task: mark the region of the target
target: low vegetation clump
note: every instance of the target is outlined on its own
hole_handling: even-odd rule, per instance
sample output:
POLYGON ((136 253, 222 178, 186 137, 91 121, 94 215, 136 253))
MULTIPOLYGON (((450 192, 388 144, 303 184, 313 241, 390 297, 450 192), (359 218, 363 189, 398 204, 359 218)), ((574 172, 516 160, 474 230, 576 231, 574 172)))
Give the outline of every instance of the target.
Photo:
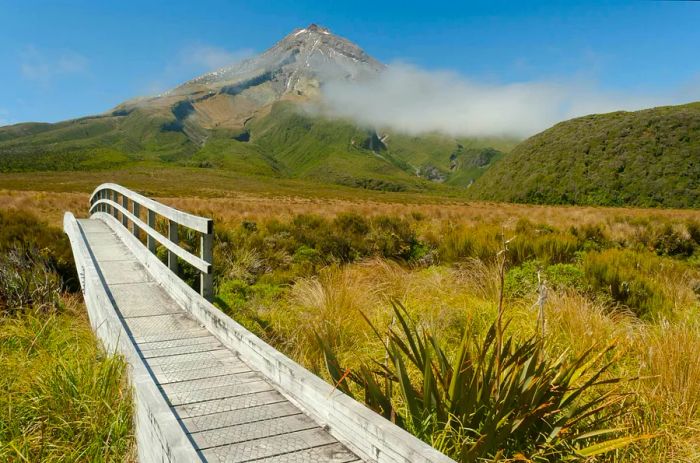
POLYGON ((401 216, 363 215, 342 212, 332 215, 295 215, 286 220, 243 221, 216 231, 217 304, 238 321, 354 397, 459 461, 691 461, 699 457, 700 413, 686 383, 696 374, 684 365, 697 357, 700 338, 697 319, 700 272, 696 264, 700 248, 692 221, 614 217, 606 221, 565 226, 522 218, 509 222, 476 224, 414 213, 401 216), (494 336, 494 324, 503 303, 508 309, 500 343, 494 336), (682 348, 660 334, 667 329, 686 340, 682 348), (508 261, 500 276, 499 258, 508 261))
MULTIPOLYGON (((626 396, 615 389, 598 391, 602 386, 618 383, 620 379, 606 376, 612 362, 601 361, 614 346, 610 346, 593 355, 593 348, 569 360, 565 354, 555 358, 546 355, 542 337, 535 335, 522 341, 500 338, 498 323, 491 324, 483 339, 475 339, 472 333, 466 332, 452 353, 441 346, 440 337, 417 326, 401 305, 394 305, 394 314, 398 328, 390 328, 386 336, 386 361, 378 369, 364 366, 356 372, 342 369, 334 353, 320 336, 328 369, 335 383, 347 394, 353 395, 351 381, 362 390, 363 400, 378 412, 460 461, 468 462, 514 456, 529 461, 560 461, 564 459, 592 457, 624 446, 634 441, 634 437, 610 438, 620 430, 606 427, 623 412, 626 396), (395 394, 400 405, 395 405, 395 394)), ((370 324, 381 341, 383 336, 370 324)))
POLYGON ((69 265, 70 248, 59 230, 50 227, 30 215, 13 211, 0 211, 0 357, 0 389, 4 392, 0 397, 0 461, 133 461, 130 390, 126 380, 126 364, 120 357, 107 355, 96 342, 79 298, 69 291, 78 284, 72 279, 75 272, 69 265))

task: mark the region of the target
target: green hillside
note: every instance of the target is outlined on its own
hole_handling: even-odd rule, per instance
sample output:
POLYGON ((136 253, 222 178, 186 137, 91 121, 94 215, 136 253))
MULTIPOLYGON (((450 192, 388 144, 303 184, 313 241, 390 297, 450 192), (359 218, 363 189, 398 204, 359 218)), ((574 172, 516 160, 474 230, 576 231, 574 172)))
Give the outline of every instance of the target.
POLYGON ((482 199, 531 203, 568 204, 659 206, 668 207, 700 207, 700 102, 685 105, 656 108, 634 112, 621 112, 583 117, 563 122, 521 143, 483 175, 470 190, 470 195, 482 199))
POLYGON ((139 109, 51 124, 21 124, 0 129, 0 172, 95 170, 119 168, 146 163, 167 166, 182 166, 229 170, 244 174, 304 179, 370 189, 398 191, 431 189, 441 184, 464 188, 470 184, 516 143, 511 139, 454 139, 437 133, 419 137, 361 128, 350 122, 310 116, 290 102, 274 103, 268 114, 250 119, 243 128, 237 130, 225 129, 208 130, 198 126, 196 120, 182 120, 163 111, 139 109))

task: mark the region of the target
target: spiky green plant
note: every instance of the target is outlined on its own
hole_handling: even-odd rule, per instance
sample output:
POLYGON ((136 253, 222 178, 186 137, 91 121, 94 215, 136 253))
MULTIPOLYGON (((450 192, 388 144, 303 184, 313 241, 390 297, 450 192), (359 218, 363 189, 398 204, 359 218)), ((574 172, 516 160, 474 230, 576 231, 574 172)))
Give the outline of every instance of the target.
POLYGON ((328 371, 340 389, 351 395, 359 390, 366 405, 462 462, 502 459, 549 462, 567 460, 580 460, 625 446, 638 438, 621 435, 623 430, 612 426, 613 420, 622 413, 627 396, 619 392, 615 386, 622 379, 610 377, 607 372, 614 361, 609 359, 613 344, 596 352, 592 349, 572 358, 565 352, 555 359, 547 356, 543 339, 537 336, 521 341, 506 336, 501 347, 497 346, 497 325, 493 324, 483 339, 474 340, 467 331, 453 353, 446 351, 435 336, 415 323, 401 304, 394 303, 395 328, 389 328, 386 340, 369 320, 370 326, 385 345, 388 362, 365 366, 347 375, 326 341, 317 337, 324 351, 328 371), (500 351, 500 369, 496 363, 500 351))

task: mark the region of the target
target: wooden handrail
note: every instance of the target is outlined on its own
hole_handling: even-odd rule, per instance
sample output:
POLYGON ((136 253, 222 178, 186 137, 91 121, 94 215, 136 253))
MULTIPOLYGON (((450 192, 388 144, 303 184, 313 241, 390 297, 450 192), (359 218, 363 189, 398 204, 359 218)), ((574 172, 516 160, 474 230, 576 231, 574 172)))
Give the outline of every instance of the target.
POLYGON ((133 191, 114 183, 104 183, 97 187, 91 195, 90 202, 92 203, 98 192, 105 190, 111 190, 160 215, 181 225, 201 233, 212 233, 213 220, 211 219, 193 215, 173 208, 160 203, 133 191))
POLYGON ((95 189, 90 198, 90 214, 98 212, 107 213, 119 219, 121 215, 121 224, 128 229, 130 221, 132 233, 139 238, 141 230, 147 235, 147 247, 150 252, 155 253, 157 241, 168 250, 168 267, 173 273, 178 274, 177 256, 199 271, 200 275, 200 294, 210 301, 213 296, 212 276, 213 272, 213 220, 193 215, 162 204, 116 184, 106 182, 95 189), (200 256, 196 256, 179 246, 178 224, 200 233, 200 256), (156 214, 168 219, 168 233, 167 237, 155 230, 156 214), (147 223, 140 219, 141 206, 146 209, 147 223), (121 196, 121 205, 117 200, 117 195, 121 196), (129 199, 131 203, 131 211, 129 211, 129 199))

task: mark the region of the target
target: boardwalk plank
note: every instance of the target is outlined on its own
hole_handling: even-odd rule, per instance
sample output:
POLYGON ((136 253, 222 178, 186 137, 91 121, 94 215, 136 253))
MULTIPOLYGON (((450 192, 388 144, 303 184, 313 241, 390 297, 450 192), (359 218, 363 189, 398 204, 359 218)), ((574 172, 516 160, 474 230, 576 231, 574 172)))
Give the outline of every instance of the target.
POLYGON ((125 323, 132 340, 174 414, 208 461, 265 461, 269 463, 316 462, 348 463, 358 459, 294 404, 287 399, 261 374, 253 370, 239 358, 238 353, 227 348, 178 304, 159 286, 119 239, 103 222, 81 219, 81 224, 108 289, 125 323))

